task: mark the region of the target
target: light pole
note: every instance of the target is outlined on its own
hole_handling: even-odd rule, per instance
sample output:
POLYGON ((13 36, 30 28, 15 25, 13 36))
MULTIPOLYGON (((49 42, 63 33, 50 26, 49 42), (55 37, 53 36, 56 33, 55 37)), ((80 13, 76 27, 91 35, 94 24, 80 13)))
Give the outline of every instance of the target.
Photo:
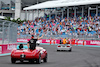
POLYGON ((84 6, 82 6, 82 17, 84 17, 84 6))
POLYGON ((98 16, 98 4, 96 7, 96 16, 98 16))
POLYGON ((64 8, 61 9, 62 13, 62 20, 63 18, 63 14, 64 16, 63 9, 64 8))
MULTIPOLYGON (((38 18, 39 16, 39 10, 37 8, 38 14, 38 18)), ((37 0, 37 5, 39 2, 39 0, 37 0)))
POLYGON ((74 7, 74 19, 76 16, 76 7, 74 7))
POLYGON ((69 22, 69 8, 67 8, 67 18, 69 22))

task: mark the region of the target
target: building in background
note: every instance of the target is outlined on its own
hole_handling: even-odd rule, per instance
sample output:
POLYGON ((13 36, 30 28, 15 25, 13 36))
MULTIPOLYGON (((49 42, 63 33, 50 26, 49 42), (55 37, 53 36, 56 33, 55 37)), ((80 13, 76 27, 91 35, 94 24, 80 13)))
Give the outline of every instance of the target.
MULTIPOLYGON (((58 7, 50 9, 42 9, 36 10, 38 9, 32 10, 23 10, 23 8, 33 5, 41 3, 47 1, 55 1, 53 0, 0 0, 0 16, 4 16, 14 18, 16 19, 19 18, 22 20, 32 20, 36 18, 37 17, 44 17, 45 13, 47 16, 49 13, 49 17, 54 16, 54 17, 57 16, 61 16, 62 18, 65 17, 72 17, 83 16, 81 17, 88 16, 100 16, 100 3, 89 4, 78 6, 80 5, 74 6, 70 6, 58 7)), ((65 1, 63 0, 58 0, 59 1, 68 2, 66 1, 70 2, 77 2, 82 0, 73 0, 75 1, 71 0, 65 0, 65 1)), ((54 0, 56 1, 58 1, 56 0, 54 0)))
MULTIPOLYGON (((32 20, 36 17, 38 16, 37 13, 37 11, 34 11, 35 12, 33 13, 34 12, 32 11, 27 11, 27 14, 26 11, 23 10, 24 7, 26 7, 39 3, 44 2, 49 0, 0 0, 0 16, 4 16, 14 18, 16 19, 19 18, 22 20, 26 20, 24 19, 28 20, 32 20), (33 18, 32 16, 33 14, 36 14, 34 16, 33 18), (26 15, 25 16, 25 14, 26 14, 26 15), (30 16, 31 16, 31 17, 30 18, 30 16), (25 19, 25 17, 26 17, 26 18, 25 19)), ((43 14, 41 9, 40 14, 41 12, 40 16, 44 16, 44 12, 43 14)))

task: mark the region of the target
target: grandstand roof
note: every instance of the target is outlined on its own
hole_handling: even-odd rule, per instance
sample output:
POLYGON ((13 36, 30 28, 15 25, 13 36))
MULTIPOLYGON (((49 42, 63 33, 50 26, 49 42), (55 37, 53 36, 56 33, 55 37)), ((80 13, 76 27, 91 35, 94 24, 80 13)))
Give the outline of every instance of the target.
POLYGON ((92 4, 96 4, 100 3, 100 0, 56 0, 54 1, 48 1, 34 5, 24 8, 24 10, 28 10, 37 9, 49 8, 62 7, 67 6, 65 7, 72 6, 85 5, 92 4))

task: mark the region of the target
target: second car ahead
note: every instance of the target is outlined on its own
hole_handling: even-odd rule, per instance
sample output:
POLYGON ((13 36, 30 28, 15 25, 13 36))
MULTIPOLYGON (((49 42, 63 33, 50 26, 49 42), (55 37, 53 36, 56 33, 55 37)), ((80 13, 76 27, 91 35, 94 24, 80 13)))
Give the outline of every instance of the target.
POLYGON ((58 44, 57 47, 57 51, 67 51, 71 52, 72 50, 72 46, 69 44, 58 44))

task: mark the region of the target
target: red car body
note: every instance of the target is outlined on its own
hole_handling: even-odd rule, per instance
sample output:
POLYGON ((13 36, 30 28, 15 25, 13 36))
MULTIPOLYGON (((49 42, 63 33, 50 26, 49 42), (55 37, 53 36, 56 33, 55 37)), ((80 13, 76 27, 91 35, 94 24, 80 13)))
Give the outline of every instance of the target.
POLYGON ((11 62, 14 63, 18 60, 20 60, 22 62, 25 60, 29 60, 29 62, 32 62, 37 61, 35 62, 40 64, 42 59, 44 62, 47 62, 47 51, 41 47, 36 47, 36 49, 35 50, 25 49, 16 49, 12 50, 11 55, 11 62))

